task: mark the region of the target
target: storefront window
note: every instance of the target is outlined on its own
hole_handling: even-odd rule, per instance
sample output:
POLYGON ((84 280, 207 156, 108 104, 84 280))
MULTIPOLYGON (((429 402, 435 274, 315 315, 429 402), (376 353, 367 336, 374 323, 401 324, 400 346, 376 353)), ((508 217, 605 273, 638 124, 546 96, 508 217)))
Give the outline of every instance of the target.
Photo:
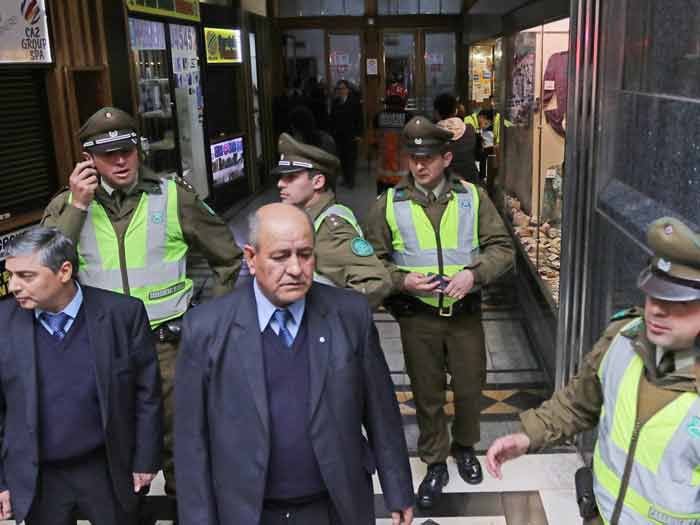
POLYGON ((384 59, 384 77, 386 84, 386 95, 390 94, 395 87, 400 90, 403 98, 406 102, 406 109, 413 110, 417 107, 415 79, 415 33, 385 33, 383 37, 384 59))
POLYGON ((326 55, 325 50, 324 31, 319 29, 310 29, 308 30, 291 30, 284 33, 286 44, 287 87, 301 91, 307 83, 313 80, 323 82, 326 76, 325 65, 326 55))
POLYGON ((435 97, 442 93, 450 93, 455 94, 456 88, 456 35, 452 33, 426 33, 425 38, 425 97, 424 108, 432 108, 432 104, 435 97))
POLYGON ((512 127, 508 128, 504 153, 506 170, 507 212, 510 217, 517 237, 547 296, 555 307, 559 303, 562 191, 564 172, 568 58, 568 19, 523 32, 511 39, 513 53, 510 64, 507 115, 512 127))
POLYGON ((494 43, 488 42, 483 42, 470 47, 469 54, 469 87, 470 99, 473 103, 480 104, 487 100, 493 95, 494 77, 494 55, 495 47, 494 43))
POLYGON ((364 1, 350 0, 279 0, 279 17, 286 17, 332 16, 363 16, 365 11, 364 8, 364 1))
POLYGON ((403 15, 426 14, 441 14, 445 15, 454 14, 460 14, 462 10, 462 0, 378 0, 378 13, 381 15, 403 15))
POLYGON ((171 109, 172 95, 170 88, 165 30, 165 23, 129 18, 132 61, 135 69, 138 86, 138 113, 146 165, 155 172, 162 174, 177 173, 179 166, 176 151, 173 113, 171 109))

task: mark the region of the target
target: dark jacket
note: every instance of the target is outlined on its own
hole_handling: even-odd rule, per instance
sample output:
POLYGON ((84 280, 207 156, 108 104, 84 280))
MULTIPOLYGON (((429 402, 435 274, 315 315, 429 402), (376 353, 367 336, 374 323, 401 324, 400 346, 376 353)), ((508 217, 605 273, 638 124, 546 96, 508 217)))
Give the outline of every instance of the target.
MULTIPOLYGON (((128 512, 134 509, 138 498, 133 491, 132 472, 155 473, 160 469, 162 441, 162 411, 160 379, 156 354, 145 308, 140 300, 83 285, 84 309, 91 347, 95 353, 95 371, 110 474, 117 499, 128 512)), ((10 490, 13 512, 18 523, 24 519, 35 495, 38 471, 38 447, 36 353, 33 310, 24 310, 13 300, 0 301, 0 325, 6 328, 0 351, 0 491, 10 490)))
MULTIPOLYGON (((253 290, 250 283, 195 309, 185 316, 175 382, 175 450, 179 519, 183 525, 259 524, 263 503, 270 448, 269 413, 263 362, 262 342, 253 290)), ((374 502, 371 476, 377 467, 387 508, 397 510, 411 506, 414 499, 411 475, 401 421, 389 372, 366 299, 355 292, 314 283, 307 297, 305 315, 308 328, 310 371, 310 402, 308 422, 313 448, 327 489, 342 523, 357 525, 374 525, 374 502), (364 425, 368 439, 361 434, 364 425)))
POLYGON ((363 115, 362 106, 359 99, 356 95, 351 94, 344 103, 338 98, 334 99, 331 110, 330 119, 330 127, 337 146, 341 149, 341 144, 352 142, 354 138, 363 136, 363 115))

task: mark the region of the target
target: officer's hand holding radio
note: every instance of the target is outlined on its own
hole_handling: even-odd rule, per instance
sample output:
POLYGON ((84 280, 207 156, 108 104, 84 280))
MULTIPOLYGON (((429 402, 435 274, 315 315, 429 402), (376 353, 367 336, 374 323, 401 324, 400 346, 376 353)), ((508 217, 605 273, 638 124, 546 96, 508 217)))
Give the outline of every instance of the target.
POLYGON ((99 174, 95 168, 93 159, 87 153, 83 153, 84 161, 77 163, 69 178, 69 187, 72 194, 72 205, 80 209, 86 210, 94 198, 99 182, 99 174))

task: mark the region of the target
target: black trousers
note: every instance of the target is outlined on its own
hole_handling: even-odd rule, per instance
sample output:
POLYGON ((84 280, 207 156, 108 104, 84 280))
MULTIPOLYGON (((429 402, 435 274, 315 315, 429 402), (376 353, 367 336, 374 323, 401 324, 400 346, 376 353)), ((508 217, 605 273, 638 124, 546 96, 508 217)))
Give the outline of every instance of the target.
POLYGON ((286 506, 278 504, 271 507, 265 506, 262 513, 260 525, 343 525, 340 520, 330 499, 324 499, 301 505, 292 505, 286 506))
POLYGON ((344 185, 350 188, 354 187, 358 150, 358 143, 353 140, 344 140, 341 142, 337 142, 338 156, 340 161, 343 174, 344 185))
POLYGON ((41 464, 36 494, 25 521, 26 525, 76 525, 76 514, 78 510, 94 525, 135 525, 134 516, 127 514, 118 501, 113 490, 106 458, 102 451, 74 462, 58 464, 41 464))

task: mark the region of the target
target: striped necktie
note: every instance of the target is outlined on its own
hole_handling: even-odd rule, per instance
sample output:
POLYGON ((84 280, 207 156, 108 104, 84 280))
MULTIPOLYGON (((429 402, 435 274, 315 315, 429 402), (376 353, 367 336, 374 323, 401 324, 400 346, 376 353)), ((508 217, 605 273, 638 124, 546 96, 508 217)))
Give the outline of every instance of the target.
POLYGON ((287 348, 291 348, 295 339, 287 327, 287 323, 292 320, 291 313, 286 309, 276 309, 273 316, 277 323, 279 327, 279 331, 278 335, 282 340, 284 344, 287 348))
POLYGON ((41 312, 40 317, 51 329, 53 336, 60 340, 63 340, 66 334, 65 328, 67 323, 72 317, 64 312, 60 312, 56 314, 50 314, 46 312, 41 312))

